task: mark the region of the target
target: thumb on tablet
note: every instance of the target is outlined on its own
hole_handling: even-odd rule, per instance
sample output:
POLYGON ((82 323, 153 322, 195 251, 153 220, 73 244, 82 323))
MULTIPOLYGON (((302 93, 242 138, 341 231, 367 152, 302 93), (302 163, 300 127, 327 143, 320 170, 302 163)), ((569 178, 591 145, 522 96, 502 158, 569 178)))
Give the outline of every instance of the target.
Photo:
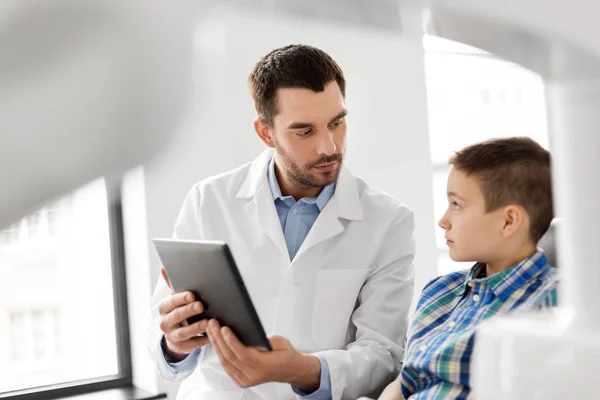
POLYGON ((273 335, 268 335, 268 339, 271 344, 273 350, 288 350, 293 348, 291 342, 287 339, 281 336, 273 335))
POLYGON ((160 271, 163 279, 171 290, 172 293, 173 291, 173 290, 170 283, 165 270, 162 266, 160 271))

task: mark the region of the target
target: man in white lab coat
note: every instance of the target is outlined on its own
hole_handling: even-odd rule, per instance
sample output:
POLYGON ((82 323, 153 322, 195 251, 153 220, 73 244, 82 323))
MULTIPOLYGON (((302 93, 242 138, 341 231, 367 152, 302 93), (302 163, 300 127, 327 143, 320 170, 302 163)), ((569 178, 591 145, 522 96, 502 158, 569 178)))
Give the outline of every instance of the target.
POLYGON ((164 279, 159 279, 153 301, 154 325, 149 332, 149 346, 162 378, 182 382, 177 399, 355 399, 364 395, 376 395, 397 376, 407 327, 408 312, 413 292, 414 220, 412 212, 399 201, 370 187, 343 167, 346 132, 345 83, 343 72, 331 57, 319 49, 301 44, 275 49, 259 61, 250 76, 249 84, 258 115, 253 125, 257 135, 269 148, 253 161, 233 171, 204 180, 193 186, 186 198, 175 226, 174 237, 182 239, 204 239, 223 240, 229 244, 265 330, 271 334, 272 352, 263 352, 243 346, 231 331, 214 320, 187 325, 185 319, 202 311, 204 306, 189 293, 172 294, 164 279))

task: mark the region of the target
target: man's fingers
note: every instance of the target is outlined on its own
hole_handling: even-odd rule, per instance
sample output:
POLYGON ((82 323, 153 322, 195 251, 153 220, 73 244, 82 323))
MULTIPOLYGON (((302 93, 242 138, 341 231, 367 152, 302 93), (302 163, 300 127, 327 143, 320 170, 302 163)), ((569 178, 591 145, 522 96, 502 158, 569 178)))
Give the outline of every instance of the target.
POLYGON ((171 290, 173 294, 173 290, 167 275, 165 269, 161 267, 160 272, 163 279, 171 290))
POLYGON ((165 316, 162 316, 159 326, 162 331, 166 334, 181 327, 188 327, 187 319, 202 312, 203 308, 202 304, 199 302, 195 302, 193 303, 181 306, 165 316))
POLYGON ((268 338, 269 341, 273 350, 282 350, 291 348, 292 346, 288 339, 285 338, 281 336, 274 335, 270 335, 268 338))
POLYGON ((160 303, 158 310, 161 316, 168 314, 179 307, 190 303, 194 301, 195 297, 192 292, 186 291, 187 292, 176 293, 170 296, 167 299, 160 303))
POLYGON ((194 348, 202 347, 210 343, 208 337, 195 337, 187 340, 188 344, 194 348))
POLYGON ((181 342, 171 341, 170 339, 166 339, 169 341, 169 348, 179 353, 189 354, 197 348, 205 346, 210 343, 208 337, 195 337, 181 342))
POLYGON ((172 331, 171 336, 173 340, 179 342, 198 337, 198 335, 206 332, 207 322, 206 320, 202 320, 196 322, 191 325, 186 326, 175 329, 172 331))
POLYGON ((235 362, 239 360, 236 355, 225 341, 221 332, 221 328, 217 321, 213 319, 209 321, 209 325, 208 330, 212 334, 211 339, 216 343, 220 350, 224 358, 230 362, 235 362))
POLYGON ((227 373, 235 382, 238 386, 243 387, 245 386, 245 381, 244 376, 241 372, 224 354, 223 348, 224 342, 216 337, 215 333, 218 333, 218 329, 211 329, 211 325, 209 322, 209 327, 207 330, 207 334, 214 349, 223 367, 227 373))
POLYGON ((237 337, 229 327, 223 327, 220 331, 222 336, 225 343, 235 356, 239 360, 246 363, 251 361, 252 349, 245 346, 241 343, 237 337))
POLYGON ((224 357, 222 352, 220 346, 219 342, 216 339, 213 333, 213 331, 210 327, 210 320, 206 332, 209 339, 222 365, 224 365, 227 361, 224 357))
POLYGON ((204 308, 201 302, 197 301, 186 305, 181 306, 173 311, 167 316, 170 321, 169 322, 174 326, 178 325, 185 321, 189 318, 193 316, 197 315, 203 312, 204 308))

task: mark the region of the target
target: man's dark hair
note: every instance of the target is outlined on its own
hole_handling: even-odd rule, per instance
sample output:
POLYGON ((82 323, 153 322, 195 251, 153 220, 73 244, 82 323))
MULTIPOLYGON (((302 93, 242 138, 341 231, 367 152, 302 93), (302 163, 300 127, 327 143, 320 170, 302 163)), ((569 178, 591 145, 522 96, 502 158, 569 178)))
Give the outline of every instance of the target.
POLYGON ((277 91, 281 88, 301 88, 310 89, 316 92, 322 92, 328 83, 336 81, 344 98, 346 85, 342 70, 338 65, 328 54, 321 50, 307 45, 289 45, 274 50, 267 54, 257 63, 249 77, 249 86, 255 105, 256 111, 267 125, 272 126, 274 117, 278 114, 277 99, 277 91))

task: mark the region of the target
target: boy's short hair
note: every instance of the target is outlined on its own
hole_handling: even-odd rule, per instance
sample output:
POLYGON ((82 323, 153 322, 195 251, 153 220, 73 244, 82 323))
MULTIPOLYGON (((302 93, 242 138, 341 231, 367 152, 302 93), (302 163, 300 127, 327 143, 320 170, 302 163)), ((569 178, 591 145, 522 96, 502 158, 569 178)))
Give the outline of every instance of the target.
POLYGON ((346 83, 343 72, 336 62, 325 52, 317 48, 306 45, 289 45, 271 51, 257 63, 248 79, 250 91, 254 101, 257 112, 267 125, 272 126, 274 118, 277 114, 277 90, 281 88, 297 88, 310 89, 316 92, 322 92, 328 83, 336 81, 344 98, 345 96, 346 83))
POLYGON ((550 153, 533 140, 526 137, 515 137, 489 140, 469 146, 457 152, 450 158, 449 163, 469 176, 473 176, 478 180, 484 196, 486 205, 486 213, 511 204, 519 205, 525 209, 531 219, 530 237, 535 245, 547 230, 554 216, 552 193, 550 162, 550 153))

